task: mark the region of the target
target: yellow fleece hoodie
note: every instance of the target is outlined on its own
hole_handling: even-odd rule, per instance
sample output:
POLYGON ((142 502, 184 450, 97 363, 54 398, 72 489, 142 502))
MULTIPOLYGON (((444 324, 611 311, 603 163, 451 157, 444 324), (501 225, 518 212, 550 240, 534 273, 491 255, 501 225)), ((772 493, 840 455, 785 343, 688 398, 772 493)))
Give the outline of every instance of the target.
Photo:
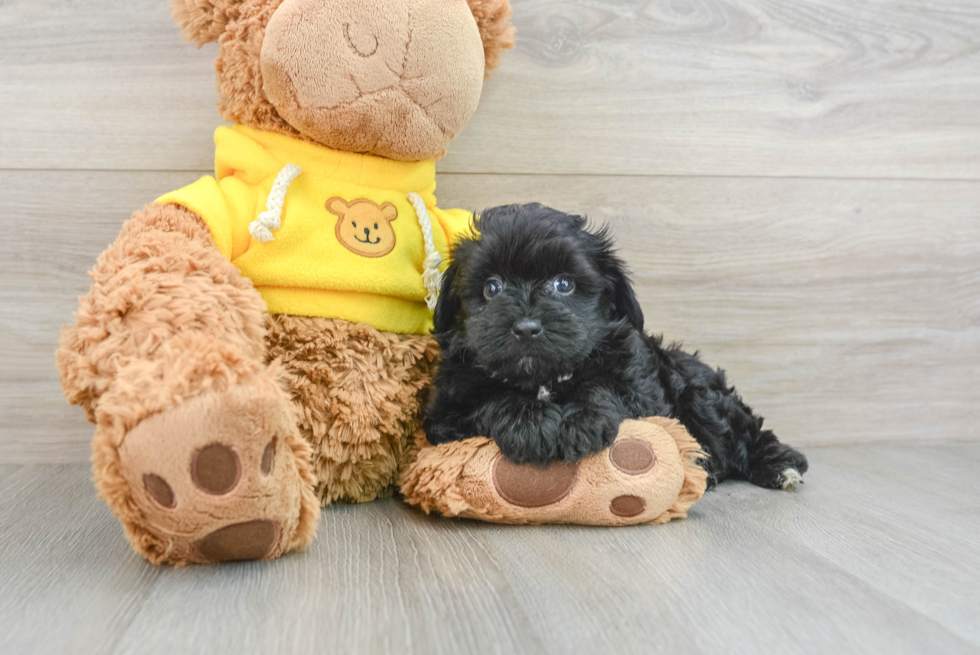
POLYGON ((442 210, 436 207, 434 161, 408 163, 338 151, 290 137, 237 125, 216 129, 216 176, 203 178, 184 188, 161 197, 156 202, 182 205, 204 218, 220 251, 254 283, 272 313, 334 318, 369 323, 380 330, 423 335, 432 329, 432 311, 440 272, 448 266, 449 248, 457 236, 471 229, 472 214, 463 210, 442 210))

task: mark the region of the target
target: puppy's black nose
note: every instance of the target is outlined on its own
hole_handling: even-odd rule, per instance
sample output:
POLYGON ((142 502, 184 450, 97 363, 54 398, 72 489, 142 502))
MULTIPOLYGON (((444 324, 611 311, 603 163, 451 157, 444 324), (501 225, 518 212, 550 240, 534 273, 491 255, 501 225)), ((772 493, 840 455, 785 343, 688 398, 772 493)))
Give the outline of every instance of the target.
POLYGON ((513 332, 520 340, 529 340, 538 337, 542 332, 542 327, 540 321, 527 318, 519 319, 514 325, 513 332))

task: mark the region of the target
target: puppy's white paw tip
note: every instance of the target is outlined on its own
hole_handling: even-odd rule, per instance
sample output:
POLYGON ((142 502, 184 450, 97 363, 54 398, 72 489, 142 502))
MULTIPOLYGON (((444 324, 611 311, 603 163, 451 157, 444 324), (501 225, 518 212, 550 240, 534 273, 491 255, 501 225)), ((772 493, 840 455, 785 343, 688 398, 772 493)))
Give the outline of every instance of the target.
POLYGON ((792 490, 804 482, 802 476, 796 468, 787 468, 782 471, 782 490, 792 490))

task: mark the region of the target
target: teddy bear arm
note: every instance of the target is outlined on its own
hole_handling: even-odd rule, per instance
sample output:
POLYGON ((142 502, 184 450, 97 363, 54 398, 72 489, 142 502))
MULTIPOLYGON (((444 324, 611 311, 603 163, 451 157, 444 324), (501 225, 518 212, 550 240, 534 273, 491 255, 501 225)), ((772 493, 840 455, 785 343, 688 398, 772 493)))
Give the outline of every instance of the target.
POLYGON ((179 335, 200 334, 237 349, 246 359, 261 360, 264 355, 264 304, 255 288, 217 249, 203 220, 191 211, 175 205, 152 204, 135 213, 123 227, 117 239, 100 256, 90 275, 93 281, 89 292, 81 297, 74 323, 63 328, 57 358, 63 390, 71 403, 81 406, 93 423, 99 398, 110 388, 122 369, 135 361, 153 360, 163 345, 179 335))
POLYGON ((310 448, 298 432, 293 404, 282 388, 283 367, 266 363, 265 305, 257 291, 219 251, 200 217, 178 205, 154 204, 135 214, 92 269, 92 289, 82 298, 74 325, 64 327, 58 358, 64 390, 70 401, 82 405, 96 426, 93 442, 93 477, 100 494, 121 521, 132 546, 151 562, 172 564, 270 558, 310 543, 319 511, 313 488, 315 479, 309 465, 310 448))

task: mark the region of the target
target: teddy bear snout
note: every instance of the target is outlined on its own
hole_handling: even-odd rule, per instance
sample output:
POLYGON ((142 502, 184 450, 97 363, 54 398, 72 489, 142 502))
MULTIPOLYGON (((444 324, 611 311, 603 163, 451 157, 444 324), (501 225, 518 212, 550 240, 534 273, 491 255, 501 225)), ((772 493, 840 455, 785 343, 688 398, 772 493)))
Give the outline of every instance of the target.
POLYGON ((345 23, 343 27, 344 29, 344 36, 348 45, 354 52, 362 57, 370 57, 377 53, 379 46, 379 40, 376 34, 371 30, 363 26, 356 23, 345 23))
POLYGON ((459 0, 282 0, 267 25, 260 56, 263 91, 281 118, 306 137, 328 147, 409 161, 438 157, 473 114, 480 97, 485 69, 485 62, 480 31, 468 4, 459 0))

